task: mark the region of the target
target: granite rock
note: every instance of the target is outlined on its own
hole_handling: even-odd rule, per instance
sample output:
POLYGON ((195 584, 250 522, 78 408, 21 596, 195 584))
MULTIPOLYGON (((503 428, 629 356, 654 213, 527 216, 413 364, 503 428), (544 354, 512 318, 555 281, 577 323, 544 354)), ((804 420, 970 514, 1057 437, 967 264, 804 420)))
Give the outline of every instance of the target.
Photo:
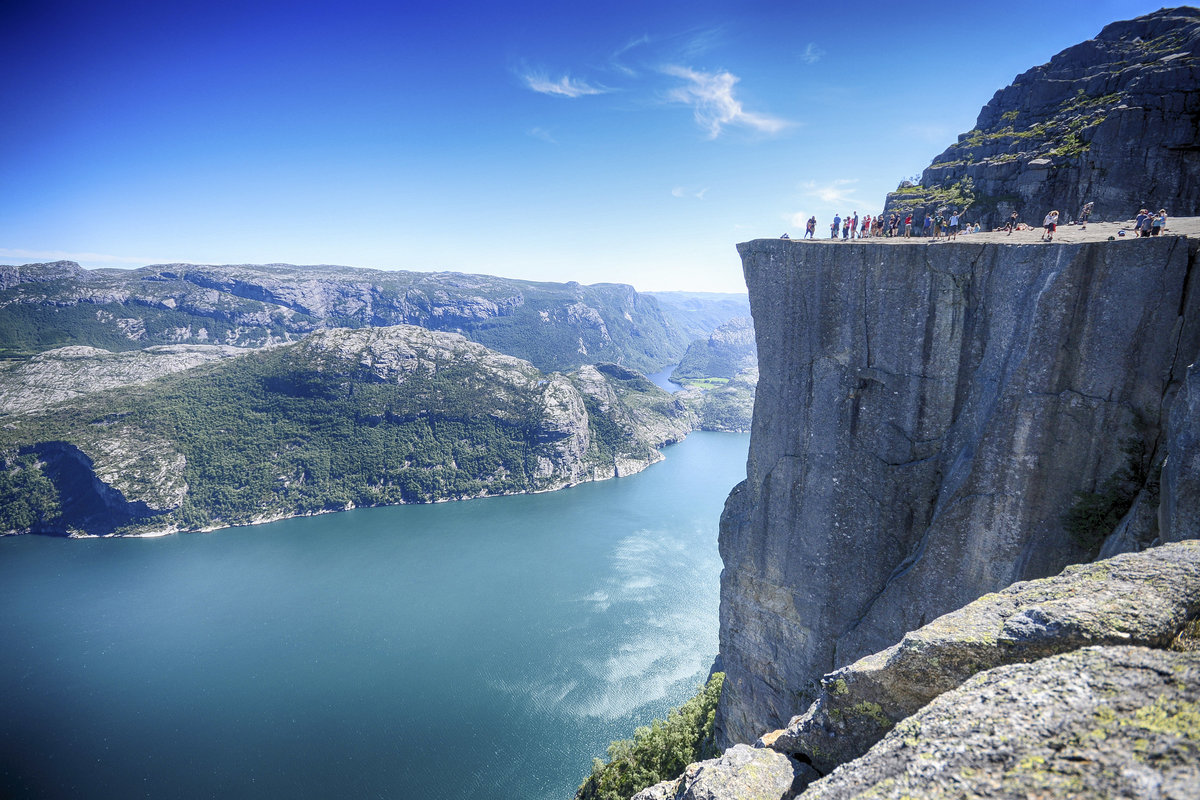
MULTIPOLYGON (((809 707, 821 675, 894 643, 910 630, 1015 581, 1046 577, 1096 554, 1072 540, 1062 521, 1080 491, 1094 491, 1129 462, 1128 441, 1140 441, 1151 468, 1165 457, 1167 416, 1200 331, 1200 307, 1186 286, 1197 253, 1194 241, 1168 236, 1136 241, 1005 245, 964 241, 939 245, 852 242, 835 245, 763 239, 740 245, 757 333, 760 371, 746 481, 732 491, 722 517, 720 546, 723 562, 720 638, 727 680, 718 713, 719 742, 751 741, 809 707)), ((1180 530, 1174 538, 1194 538, 1195 530, 1180 530)))
POLYGON ((786 729, 766 736, 759 743, 806 760, 823 774, 863 754, 899 722, 911 716, 936 697, 959 686, 974 674, 1005 664, 1025 662, 1094 645, 1134 645, 1165 648, 1200 611, 1200 540, 1194 539, 1090 564, 1068 567, 1060 576, 1015 584, 999 592, 989 594, 910 633, 898 643, 823 677, 819 697, 804 715, 795 717, 786 729))
POLYGON ((1025 664, 998 667, 982 673, 942 696, 897 726, 868 753, 808 787, 803 800, 848 800, 852 798, 888 798, 1063 797, 1097 800, 1119 797, 1160 800, 1194 800, 1200 796, 1200 655, 1132 647, 1094 647, 1025 664))
POLYGON ((1003 224, 1013 210, 1036 228, 1050 209, 1059 209, 1064 223, 1074 218, 1086 202, 1094 202, 1092 219, 1123 220, 1132 218, 1141 206, 1185 217, 1200 214, 1200 9, 1179 7, 1108 25, 1094 39, 1075 45, 1054 56, 1048 63, 1028 70, 999 92, 981 110, 975 127, 933 160, 917 186, 907 182, 887 197, 885 212, 916 210, 918 220, 940 208, 968 209, 967 218, 990 227, 1003 224))

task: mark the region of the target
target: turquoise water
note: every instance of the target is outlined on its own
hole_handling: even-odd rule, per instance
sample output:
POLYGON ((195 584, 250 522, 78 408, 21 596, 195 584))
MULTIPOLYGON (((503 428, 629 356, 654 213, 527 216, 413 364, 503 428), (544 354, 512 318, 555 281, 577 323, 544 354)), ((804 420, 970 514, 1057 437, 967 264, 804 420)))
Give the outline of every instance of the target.
POLYGON ((641 474, 546 494, 420 506, 366 509, 252 527, 154 539, 88 540, 12 537, 0 541, 0 797, 77 798, 495 798, 567 800, 607 744, 695 693, 716 654, 719 561, 716 544, 718 516, 727 493, 744 475, 748 435, 694 433, 641 474))

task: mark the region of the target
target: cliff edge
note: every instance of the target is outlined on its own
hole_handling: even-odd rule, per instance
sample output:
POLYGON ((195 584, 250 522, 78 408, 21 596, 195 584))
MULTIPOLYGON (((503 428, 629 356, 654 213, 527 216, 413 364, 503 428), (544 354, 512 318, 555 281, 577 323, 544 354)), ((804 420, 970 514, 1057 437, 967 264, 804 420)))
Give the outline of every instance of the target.
MULTIPOLYGON (((897 641, 926 622, 1011 583, 1056 574, 1066 565, 1095 558, 1123 516, 1121 540, 1109 543, 1109 552, 1197 536, 1194 512, 1159 487, 1173 480, 1194 492, 1194 472, 1172 468, 1195 460, 1196 390, 1186 371, 1200 353, 1200 299, 1192 276, 1200 241, 1193 234, 1141 239, 1009 244, 971 237, 952 243, 825 243, 761 240, 739 244, 758 338, 760 372, 746 480, 731 492, 721 522, 722 581, 720 643, 727 678, 717 717, 722 744, 753 741, 762 731, 781 727, 813 701, 820 676, 897 641)), ((1175 234, 1200 232, 1195 220, 1171 220, 1175 234)))

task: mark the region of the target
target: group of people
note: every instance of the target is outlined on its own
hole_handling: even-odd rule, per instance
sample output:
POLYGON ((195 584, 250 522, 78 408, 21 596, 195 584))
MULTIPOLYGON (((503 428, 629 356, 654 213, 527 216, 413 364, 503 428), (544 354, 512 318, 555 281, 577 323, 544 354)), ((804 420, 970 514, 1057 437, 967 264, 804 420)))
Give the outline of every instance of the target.
POLYGON ((1167 214, 1165 210, 1161 209, 1155 214, 1149 212, 1145 209, 1141 209, 1135 221, 1135 234, 1140 237, 1159 235, 1167 226, 1167 214))
MULTIPOLYGON (((885 215, 867 216, 860 218, 856 211, 853 215, 835 215, 829 227, 831 240, 878 237, 896 237, 931 236, 935 239, 945 238, 952 239, 960 232, 979 231, 979 226, 964 225, 960 213, 953 211, 925 216, 923 225, 914 226, 912 212, 902 216, 895 212, 885 215)), ((816 239, 817 219, 812 215, 807 221, 803 238, 816 239)), ((786 233, 780 238, 791 238, 786 233)))
MULTIPOLYGON (((895 212, 860 218, 856 211, 853 215, 835 215, 829 227, 831 240, 879 237, 931 237, 935 240, 943 239, 952 240, 960 233, 979 232, 982 228, 977 222, 974 226, 964 222, 960 212, 949 210, 924 215, 923 223, 914 224, 912 212, 902 215, 895 212)), ((1136 219, 1134 230, 1135 236, 1154 236, 1166 229, 1167 215, 1165 209, 1153 214, 1142 208, 1136 219)), ((1041 241, 1051 242, 1060 221, 1060 211, 1052 210, 1043 218, 1041 241)), ((1020 222, 1018 212, 1013 211, 1002 227, 994 228, 1010 235, 1015 230, 1027 230, 1031 227, 1020 222)), ((1094 204, 1088 201, 1080 210, 1077 221, 1081 230, 1085 230, 1094 204)), ((803 238, 816 239, 817 220, 815 216, 810 216, 806 223, 803 238)), ((781 238, 791 238, 785 232, 781 238)))

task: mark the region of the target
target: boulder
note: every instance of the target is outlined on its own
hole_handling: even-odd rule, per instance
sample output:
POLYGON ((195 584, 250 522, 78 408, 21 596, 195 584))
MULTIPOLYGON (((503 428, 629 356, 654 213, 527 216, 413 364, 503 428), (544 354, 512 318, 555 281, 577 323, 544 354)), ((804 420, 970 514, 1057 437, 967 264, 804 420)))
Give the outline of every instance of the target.
POLYGON ((811 767, 775 751, 753 748, 745 744, 728 749, 720 757, 690 765, 680 779, 659 783, 635 795, 633 800, 789 800, 795 797, 799 790, 818 776, 811 767))
POLYGON ((1074 800, 1108 800, 1115 797, 1178 800, 1200 798, 1200 653, 1178 653, 1134 647, 1094 647, 1025 664, 1003 666, 982 673, 942 696, 897 726, 868 753, 808 787, 803 800, 848 800, 852 798, 1032 798, 1070 797, 1074 800))
POLYGON ((1069 567, 1057 577, 1014 584, 1001 592, 989 594, 904 636, 901 642, 823 677, 819 697, 804 715, 795 717, 787 728, 762 738, 760 744, 802 758, 824 774, 866 752, 896 725, 940 695, 959 686, 975 674, 1005 664, 1030 661, 1092 645, 1117 644, 1165 648, 1200 610, 1200 541, 1195 539, 1134 554, 1125 554, 1097 563, 1069 567))

